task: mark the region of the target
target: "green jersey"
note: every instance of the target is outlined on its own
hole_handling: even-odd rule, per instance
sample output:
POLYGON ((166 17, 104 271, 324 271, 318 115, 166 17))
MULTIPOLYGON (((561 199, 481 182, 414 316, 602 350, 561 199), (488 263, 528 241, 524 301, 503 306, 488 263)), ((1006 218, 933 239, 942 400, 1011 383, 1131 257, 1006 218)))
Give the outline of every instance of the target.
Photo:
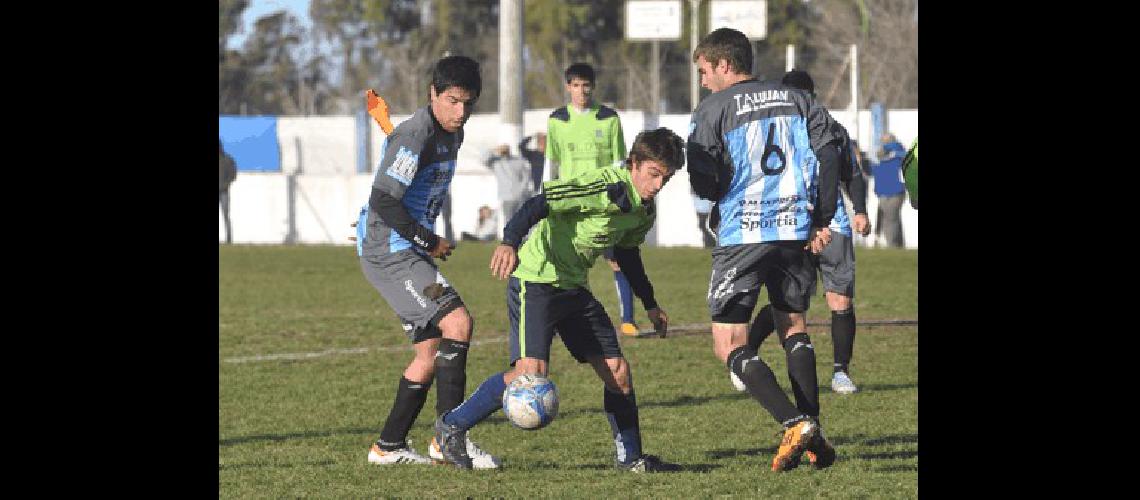
POLYGON ((580 287, 588 288, 588 271, 607 247, 633 248, 642 243, 655 220, 655 210, 652 202, 644 203, 632 184, 629 170, 622 168, 596 168, 577 177, 545 182, 543 186, 549 214, 535 225, 531 235, 518 251, 519 265, 512 275, 523 281, 545 283, 564 288, 580 287))
POLYGON ((625 159, 626 151, 621 123, 616 111, 604 105, 594 104, 580 113, 572 104, 554 110, 548 120, 547 143, 546 155, 558 168, 556 179, 568 179, 599 168, 619 165, 625 159))
POLYGON ((908 192, 909 197, 912 208, 918 209, 918 138, 916 137, 909 151, 902 162, 902 169, 906 191, 908 192))

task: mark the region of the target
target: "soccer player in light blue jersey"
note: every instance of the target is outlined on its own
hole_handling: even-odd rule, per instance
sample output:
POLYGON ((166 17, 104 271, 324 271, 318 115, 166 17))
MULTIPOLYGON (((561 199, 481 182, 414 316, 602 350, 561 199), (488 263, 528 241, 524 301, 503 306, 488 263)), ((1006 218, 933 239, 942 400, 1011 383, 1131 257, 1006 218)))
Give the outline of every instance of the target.
POLYGON ((783 472, 797 466, 805 450, 816 456, 815 467, 827 467, 834 461, 835 450, 823 436, 820 425, 814 348, 807 332, 805 317, 809 287, 815 275, 807 250, 818 254, 831 240, 829 225, 836 211, 839 136, 834 132, 834 120, 808 93, 776 82, 760 82, 751 76, 752 53, 750 41, 740 31, 720 27, 701 40, 693 54, 703 85, 713 92, 693 111, 686 153, 691 185, 697 196, 714 201, 718 217, 717 246, 712 252, 712 272, 707 296, 715 354, 743 382, 747 390, 786 430, 770 469, 783 472), (797 404, 793 405, 777 383, 771 370, 747 344, 748 324, 762 285, 767 289, 779 337, 787 354, 792 388, 797 404))
MULTIPOLYGON (((437 415, 450 410, 463 401, 466 379, 466 360, 474 325, 460 295, 441 274, 433 258, 446 259, 455 244, 434 233, 434 223, 444 205, 455 169, 457 154, 464 137, 463 128, 482 89, 478 63, 465 56, 450 56, 436 62, 429 88, 430 105, 421 108, 392 131, 385 141, 383 157, 377 169, 368 203, 360 213, 357 228, 357 250, 362 272, 402 321, 404 332, 413 344, 415 354, 399 381, 393 405, 377 440, 368 452, 369 464, 428 464, 432 462, 407 444, 407 434, 423 406, 433 381, 437 381, 437 415)), ((468 451, 479 468, 498 468, 498 461, 468 440, 468 451)), ((438 460, 444 459, 434 438, 429 444, 429 456, 438 460)))

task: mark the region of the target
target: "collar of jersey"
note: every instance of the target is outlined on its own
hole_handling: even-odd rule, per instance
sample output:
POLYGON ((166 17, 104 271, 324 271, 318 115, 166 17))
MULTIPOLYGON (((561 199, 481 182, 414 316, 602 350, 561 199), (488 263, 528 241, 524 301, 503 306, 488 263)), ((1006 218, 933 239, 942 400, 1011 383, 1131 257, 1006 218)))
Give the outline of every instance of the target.
POLYGON ((596 114, 599 108, 599 104, 593 103, 584 110, 580 112, 577 109, 571 102, 566 105, 568 111, 572 116, 577 115, 596 114))

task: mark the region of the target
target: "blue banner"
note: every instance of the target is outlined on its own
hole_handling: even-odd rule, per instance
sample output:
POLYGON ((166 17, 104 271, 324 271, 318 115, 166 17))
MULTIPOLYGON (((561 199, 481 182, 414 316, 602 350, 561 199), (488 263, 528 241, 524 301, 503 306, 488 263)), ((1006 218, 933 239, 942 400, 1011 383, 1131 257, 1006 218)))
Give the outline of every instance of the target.
POLYGON ((280 150, 277 133, 277 116, 232 116, 220 115, 219 120, 219 134, 224 150, 234 158, 240 172, 281 172, 280 150))

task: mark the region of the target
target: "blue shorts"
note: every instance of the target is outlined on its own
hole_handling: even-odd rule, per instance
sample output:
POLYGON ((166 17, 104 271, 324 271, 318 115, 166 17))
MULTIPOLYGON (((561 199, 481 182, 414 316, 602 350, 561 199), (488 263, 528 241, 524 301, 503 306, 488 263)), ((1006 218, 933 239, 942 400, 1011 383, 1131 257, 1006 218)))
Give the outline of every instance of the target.
POLYGON ((510 322, 510 336, 511 366, 522 357, 539 359, 549 362, 550 348, 556 331, 569 351, 579 363, 583 363, 593 356, 599 355, 604 358, 619 358, 623 357, 613 324, 602 306, 587 288, 560 288, 544 283, 525 282, 513 276, 509 280, 507 290, 508 313, 510 322))

